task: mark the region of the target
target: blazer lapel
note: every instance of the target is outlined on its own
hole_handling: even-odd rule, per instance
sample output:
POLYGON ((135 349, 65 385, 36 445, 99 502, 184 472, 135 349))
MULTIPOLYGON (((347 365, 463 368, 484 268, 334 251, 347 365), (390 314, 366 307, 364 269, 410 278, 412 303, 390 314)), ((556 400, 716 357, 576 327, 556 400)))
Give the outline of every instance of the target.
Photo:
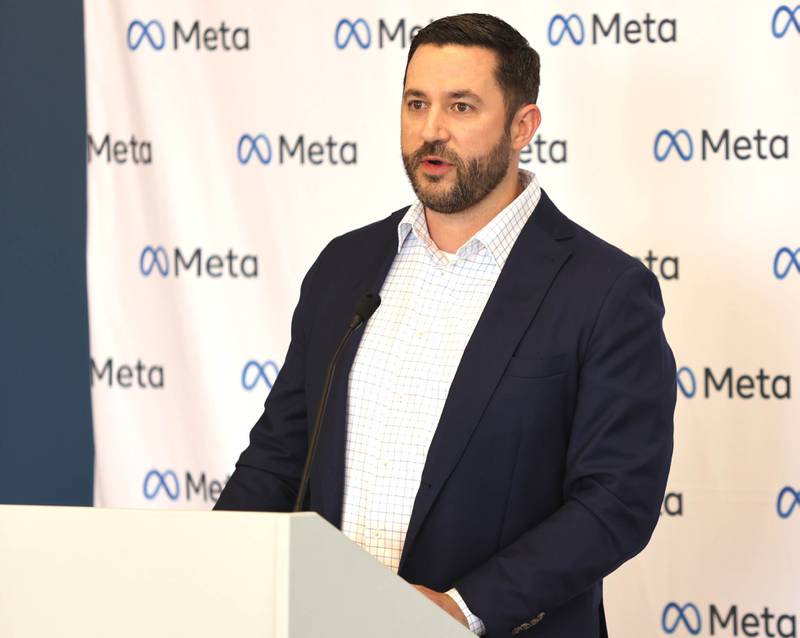
POLYGON ((450 388, 437 428, 429 449, 420 486, 413 508, 400 563, 401 568, 432 505, 463 453, 513 353, 537 311, 558 272, 571 254, 568 244, 559 242, 572 236, 571 224, 555 207, 543 192, 540 202, 521 232, 497 281, 493 291, 467 345, 450 388))

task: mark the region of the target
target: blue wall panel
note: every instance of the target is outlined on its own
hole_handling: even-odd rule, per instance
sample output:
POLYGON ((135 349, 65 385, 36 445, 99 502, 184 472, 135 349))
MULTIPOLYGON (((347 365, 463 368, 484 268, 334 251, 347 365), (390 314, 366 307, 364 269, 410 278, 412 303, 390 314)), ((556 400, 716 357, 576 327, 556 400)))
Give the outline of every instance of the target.
POLYGON ((0 6, 0 503, 63 504, 88 505, 92 504, 93 452, 89 377, 88 320, 86 294, 86 113, 82 1, 39 2, 3 0, 0 6))

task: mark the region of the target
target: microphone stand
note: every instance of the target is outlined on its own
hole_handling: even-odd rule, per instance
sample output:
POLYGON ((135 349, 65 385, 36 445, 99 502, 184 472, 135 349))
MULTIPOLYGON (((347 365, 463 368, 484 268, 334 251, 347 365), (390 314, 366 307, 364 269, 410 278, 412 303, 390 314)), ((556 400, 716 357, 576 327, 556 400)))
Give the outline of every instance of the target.
POLYGON ((352 334, 371 317, 380 304, 380 297, 373 293, 366 293, 359 301, 355 312, 348 325, 348 329, 338 345, 330 361, 327 369, 320 401, 310 438, 309 447, 296 501, 292 512, 301 512, 305 497, 315 456, 322 424, 326 412, 336 366, 341 353, 352 334))

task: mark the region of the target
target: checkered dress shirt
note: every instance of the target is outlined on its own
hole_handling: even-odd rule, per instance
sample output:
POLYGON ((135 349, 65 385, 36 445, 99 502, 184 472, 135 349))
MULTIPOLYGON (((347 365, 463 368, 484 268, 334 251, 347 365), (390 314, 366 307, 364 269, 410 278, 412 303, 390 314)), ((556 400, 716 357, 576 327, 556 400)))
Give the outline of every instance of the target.
MULTIPOLYGON (((382 304, 368 322, 350 373, 347 411, 347 435, 342 532, 396 573, 429 446, 462 354, 516 240, 540 198, 540 189, 534 174, 520 170, 523 192, 452 255, 439 250, 428 233, 424 207, 419 201, 412 205, 398 225, 398 252, 380 292, 382 304)), ((481 636, 485 631, 484 625, 467 607, 455 588, 448 592, 468 618, 471 630, 481 636)))

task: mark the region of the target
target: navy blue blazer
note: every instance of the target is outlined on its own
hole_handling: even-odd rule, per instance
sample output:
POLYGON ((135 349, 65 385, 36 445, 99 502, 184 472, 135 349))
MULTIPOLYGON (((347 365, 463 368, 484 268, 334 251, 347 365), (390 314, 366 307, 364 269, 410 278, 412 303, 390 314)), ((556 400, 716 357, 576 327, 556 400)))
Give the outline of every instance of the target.
MULTIPOLYGON (((517 635, 530 629, 541 638, 585 638, 605 634, 602 612, 602 578, 645 547, 658 520, 672 453, 673 415, 676 395, 675 362, 662 330, 663 304, 657 279, 638 261, 596 237, 564 216, 544 194, 513 248, 463 354, 428 453, 399 566, 399 576, 442 592, 456 586, 472 612, 484 621, 489 637, 517 635)), ((326 367, 363 292, 379 291, 397 251, 397 226, 406 208, 381 221, 334 239, 321 253, 304 280, 292 323, 291 342, 284 364, 216 509, 291 511, 307 451, 309 425, 317 411, 326 367)), ((343 497, 348 376, 363 330, 359 330, 346 348, 337 369, 310 482, 309 507, 340 528, 343 497)))

